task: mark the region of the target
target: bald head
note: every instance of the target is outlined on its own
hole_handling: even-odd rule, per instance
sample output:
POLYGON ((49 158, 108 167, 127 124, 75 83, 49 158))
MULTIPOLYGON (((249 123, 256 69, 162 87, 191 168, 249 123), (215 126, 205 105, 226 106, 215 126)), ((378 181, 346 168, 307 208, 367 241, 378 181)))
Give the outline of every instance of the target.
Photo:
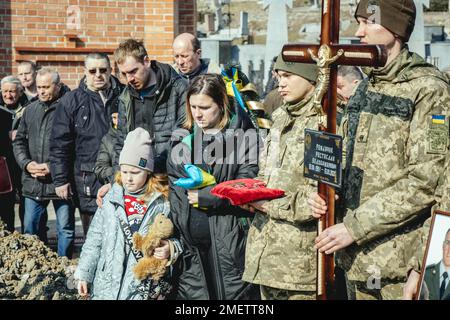
POLYGON ((175 38, 173 44, 174 59, 177 66, 180 72, 184 74, 189 74, 195 71, 201 64, 200 60, 201 54, 200 42, 195 36, 189 33, 182 33, 175 38))

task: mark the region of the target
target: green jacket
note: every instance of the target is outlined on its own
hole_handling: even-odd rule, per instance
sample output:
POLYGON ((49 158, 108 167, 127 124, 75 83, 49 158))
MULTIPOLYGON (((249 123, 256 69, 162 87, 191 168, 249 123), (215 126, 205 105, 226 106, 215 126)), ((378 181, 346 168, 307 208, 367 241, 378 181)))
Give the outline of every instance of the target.
POLYGON ((366 282, 371 276, 380 277, 382 284, 405 281, 412 248, 419 246, 422 241, 421 227, 429 215, 439 177, 443 174, 444 161, 448 146, 448 118, 441 122, 438 116, 447 115, 450 104, 449 86, 441 72, 417 55, 410 53, 406 47, 388 66, 376 69, 368 67, 365 71, 369 77, 362 82, 349 102, 340 130, 344 137, 345 155, 345 172, 343 194, 344 205, 342 210, 343 222, 354 240, 354 244, 340 251, 337 256, 338 264, 345 269, 349 280, 366 282))
POLYGON ((286 197, 270 201, 267 214, 256 214, 250 229, 247 243, 245 268, 243 280, 254 283, 287 290, 306 291, 316 291, 316 252, 313 248, 317 230, 317 221, 312 216, 306 202, 307 196, 318 187, 315 182, 303 176, 304 147, 304 132, 305 128, 317 129, 318 115, 314 109, 311 98, 296 105, 285 105, 275 111, 272 116, 274 122, 270 132, 266 139, 266 144, 260 160, 260 170, 258 178, 266 182, 268 188, 285 189, 286 197))
POLYGON ((439 263, 428 265, 425 270, 424 282, 428 290, 429 295, 428 300, 450 300, 450 285, 447 285, 446 289, 442 298, 440 298, 440 284, 441 286, 440 268, 441 262, 437 262, 439 263))

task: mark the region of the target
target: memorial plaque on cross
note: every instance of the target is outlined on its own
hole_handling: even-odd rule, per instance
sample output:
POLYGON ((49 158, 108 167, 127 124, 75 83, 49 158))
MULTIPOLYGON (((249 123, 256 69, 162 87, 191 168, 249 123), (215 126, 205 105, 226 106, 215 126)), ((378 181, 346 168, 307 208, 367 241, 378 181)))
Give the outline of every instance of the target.
MULTIPOLYGON (((386 65, 387 55, 383 46, 371 45, 339 45, 339 28, 340 0, 323 0, 320 44, 288 44, 283 46, 282 53, 284 61, 304 63, 316 63, 320 69, 314 96, 314 103, 322 115, 319 124, 319 130, 334 134, 336 133, 336 111, 337 89, 337 65, 370 66, 380 67, 386 65)), ((318 253, 317 284, 317 298, 321 300, 332 299, 334 290, 334 256, 318 253)), ((319 194, 327 203, 328 210, 326 215, 319 220, 318 233, 335 224, 335 187, 319 182, 319 194)))

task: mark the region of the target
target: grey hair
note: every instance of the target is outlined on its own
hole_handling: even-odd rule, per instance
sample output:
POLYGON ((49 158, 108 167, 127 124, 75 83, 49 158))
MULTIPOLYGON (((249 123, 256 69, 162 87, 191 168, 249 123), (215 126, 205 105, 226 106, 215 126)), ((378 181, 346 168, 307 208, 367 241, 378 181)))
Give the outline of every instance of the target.
POLYGON ((12 75, 4 77, 1 81, 0 83, 1 87, 2 85, 7 83, 14 84, 18 87, 17 88, 23 91, 23 87, 18 77, 17 77, 13 75, 12 75))
POLYGON ((361 81, 364 77, 362 72, 359 67, 353 66, 346 66, 342 65, 338 67, 338 75, 345 78, 350 81, 352 81, 356 80, 361 81))
POLYGON ((49 74, 52 76, 52 82, 55 84, 59 84, 60 82, 60 76, 58 72, 54 69, 49 67, 43 67, 37 71, 37 75, 42 76, 49 74))
POLYGON ((37 67, 36 63, 32 61, 28 60, 24 60, 22 61, 17 65, 19 66, 26 65, 30 65, 33 72, 36 72, 38 68, 37 67))
POLYGON ((111 66, 110 60, 107 54, 101 53, 89 53, 86 57, 84 63, 84 64, 87 69, 87 61, 90 59, 99 59, 106 60, 108 67, 112 67, 111 66))

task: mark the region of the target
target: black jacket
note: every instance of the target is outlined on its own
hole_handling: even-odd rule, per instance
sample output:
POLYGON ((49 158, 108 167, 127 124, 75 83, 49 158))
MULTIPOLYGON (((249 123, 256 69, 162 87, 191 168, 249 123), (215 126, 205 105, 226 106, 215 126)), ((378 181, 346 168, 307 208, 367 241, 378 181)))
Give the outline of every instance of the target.
POLYGON ((138 92, 129 86, 126 87, 119 99, 119 117, 118 134, 115 146, 115 165, 118 165, 119 156, 123 146, 126 135, 137 127, 141 127, 148 130, 153 140, 153 144, 155 152, 155 171, 160 172, 166 172, 166 163, 170 140, 172 131, 184 121, 185 117, 186 83, 176 72, 170 65, 152 61, 151 66, 156 75, 156 89, 153 94, 145 99, 149 99, 148 103, 152 105, 151 109, 151 114, 147 116, 151 119, 152 125, 148 128, 142 123, 135 119, 137 110, 135 106, 140 98, 138 92))
POLYGON ((18 129, 22 115, 25 109, 30 102, 25 93, 20 97, 16 108, 12 109, 8 108, 5 104, 0 91, 0 155, 6 158, 12 182, 15 190, 21 192, 21 171, 16 161, 14 156, 12 142, 9 136, 10 131, 18 129))
POLYGON ((102 184, 105 184, 114 182, 112 178, 114 174, 113 159, 115 155, 114 152, 114 146, 117 134, 117 129, 111 127, 105 136, 102 138, 100 146, 97 157, 96 164, 94 169, 95 173, 102 184))
POLYGON ((95 163, 101 140, 111 126, 110 109, 113 105, 118 103, 118 98, 124 86, 114 77, 110 76, 112 84, 107 93, 107 101, 104 105, 99 93, 89 90, 82 80, 79 87, 65 95, 60 101, 61 106, 56 109, 50 143, 50 168, 52 177, 56 187, 69 183, 74 183, 75 187, 77 204, 81 211, 95 212, 97 208, 95 201, 96 194, 101 185, 94 172, 95 163))
POLYGON ((23 114, 17 133, 16 138, 13 143, 14 153, 17 163, 22 171, 22 194, 27 197, 33 198, 39 201, 43 200, 58 199, 56 195, 54 186, 50 175, 42 178, 34 178, 27 172, 26 167, 30 162, 35 161, 38 163, 49 163, 49 151, 50 137, 55 111, 61 97, 70 90, 67 86, 63 86, 60 91, 59 97, 49 105, 38 100, 28 105, 23 114))
POLYGON ((194 78, 200 75, 207 74, 205 73, 217 72, 217 70, 210 70, 210 59, 200 59, 200 66, 190 74, 185 74, 183 73, 179 70, 177 70, 178 74, 189 83, 193 81, 194 78))
MULTIPOLYGON (((183 165, 187 163, 193 163, 193 154, 191 150, 195 150, 195 135, 202 134, 200 128, 194 133, 181 134, 182 142, 173 142, 168 161, 168 170, 170 185, 170 192, 169 197, 171 208, 172 217, 184 247, 183 255, 179 258, 178 273, 176 283, 178 299, 211 299, 211 286, 216 287, 216 298, 229 300, 234 299, 253 299, 258 297, 256 288, 252 285, 241 280, 244 269, 245 249, 250 217, 249 212, 230 205, 229 201, 220 199, 210 194, 211 189, 215 186, 208 186, 199 190, 199 207, 208 208, 204 214, 208 216, 211 239, 210 257, 214 263, 214 274, 205 274, 206 270, 197 247, 193 245, 192 235, 189 230, 190 226, 191 209, 187 196, 187 190, 174 185, 174 181, 182 177, 186 177, 183 165), (209 281, 209 286, 207 286, 207 279, 214 279, 209 281)), ((240 178, 252 178, 256 176, 258 171, 257 159, 253 163, 247 162, 240 164, 235 161, 230 164, 225 163, 209 166, 204 163, 196 165, 213 174, 217 183, 240 178)), ((228 129, 242 129, 246 132, 253 127, 249 118, 241 108, 237 107, 228 129)), ((223 147, 233 139, 233 130, 221 132, 212 138, 223 147)), ((235 147, 243 146, 244 154, 248 156, 250 152, 258 152, 258 144, 244 145, 235 141, 235 147)), ((204 150, 205 142, 200 151, 204 150)))

